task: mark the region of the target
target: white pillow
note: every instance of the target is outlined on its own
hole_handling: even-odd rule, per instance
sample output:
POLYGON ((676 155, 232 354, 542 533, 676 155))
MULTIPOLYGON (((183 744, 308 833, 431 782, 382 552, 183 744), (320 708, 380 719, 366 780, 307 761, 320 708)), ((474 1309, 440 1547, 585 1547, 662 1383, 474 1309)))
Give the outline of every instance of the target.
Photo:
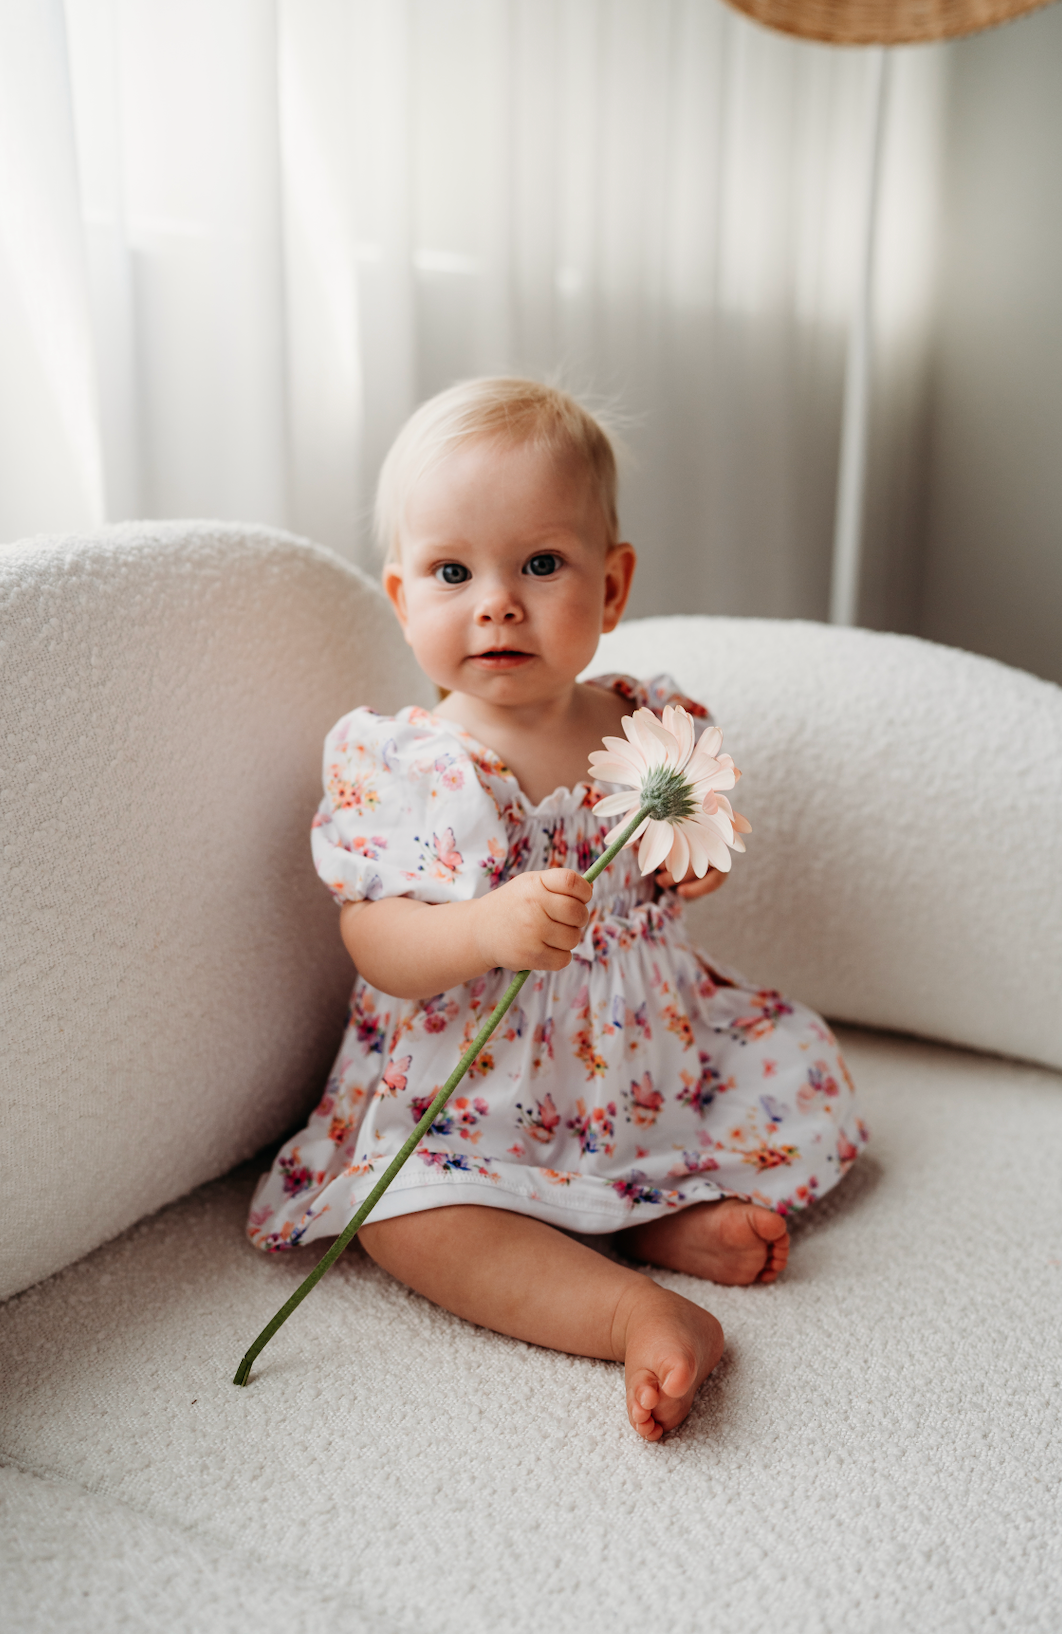
POLYGON ((354 972, 338 937, 336 910, 310 865, 309 828, 318 801, 324 733, 345 710, 364 702, 386 712, 429 697, 381 592, 331 554, 281 533, 219 524, 122 525, 90 537, 30 541, 0 555, 0 871, 3 1046, 0 1070, 0 1296, 37 1280, 280 1135, 307 1109, 338 1042, 354 972))
POLYGON ((688 694, 708 703, 744 776, 733 799, 754 825, 746 856, 738 856, 724 889, 690 911, 697 942, 763 983, 792 993, 834 1018, 901 1030, 1062 1067, 1062 689, 985 658, 908 637, 799 622, 713 617, 662 617, 629 622, 602 641, 592 670, 668 671, 688 694))

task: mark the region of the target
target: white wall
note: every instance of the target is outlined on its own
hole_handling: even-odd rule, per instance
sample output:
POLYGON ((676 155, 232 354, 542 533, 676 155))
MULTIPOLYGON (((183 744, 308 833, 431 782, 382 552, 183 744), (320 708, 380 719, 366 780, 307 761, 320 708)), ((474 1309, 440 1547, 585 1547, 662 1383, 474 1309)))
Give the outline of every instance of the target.
POLYGON ((926 539, 920 634, 987 654, 1062 683, 1062 6, 1054 5, 1032 17, 954 46, 944 189, 945 209, 931 400, 926 539))

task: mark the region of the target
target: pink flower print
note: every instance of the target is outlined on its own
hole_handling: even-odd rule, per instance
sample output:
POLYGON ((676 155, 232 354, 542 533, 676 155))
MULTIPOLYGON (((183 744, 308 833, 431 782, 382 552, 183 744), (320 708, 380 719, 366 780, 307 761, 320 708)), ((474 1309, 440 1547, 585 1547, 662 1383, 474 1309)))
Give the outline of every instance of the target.
POLYGON ((712 1172, 719 1168, 719 1162, 708 1152, 683 1151, 682 1160, 669 1170, 669 1177, 679 1179, 699 1174, 712 1172))
POLYGON ((416 1153, 429 1168, 436 1168, 446 1173, 458 1171, 473 1172, 473 1165, 468 1156, 462 1153, 452 1153, 446 1150, 434 1152, 422 1146, 416 1153))
MULTIPOLYGON (((652 1039, 652 1028, 648 1019, 647 1006, 644 1001, 633 1011, 621 995, 615 995, 613 1002, 613 1023, 617 1028, 629 1033, 633 1033, 648 1041, 652 1039)), ((639 1037, 628 1038, 628 1046, 632 1051, 638 1047, 639 1037)))
POLYGON ((527 1015, 519 1005, 514 1005, 509 1011, 506 1018, 506 1025, 502 1034, 507 1041, 512 1042, 519 1038, 523 1037, 527 1027, 527 1015))
POLYGON ((772 1146, 765 1142, 760 1142, 757 1146, 742 1153, 742 1161, 752 1165, 760 1172, 776 1167, 789 1165, 798 1160, 800 1156, 799 1149, 792 1145, 772 1146))
POLYGON ((552 1038, 553 1040, 554 1019, 550 1017, 543 1023, 536 1025, 533 1035, 532 1076, 537 1075, 546 1063, 551 1063, 554 1058, 552 1038))
POLYGON ((639 1127, 651 1127, 656 1121, 658 1115, 664 1104, 664 1097, 654 1086, 651 1073, 647 1070, 641 1080, 632 1080, 629 1092, 623 1096, 628 1107, 628 1118, 639 1127))
POLYGON ((424 1028, 428 1033, 435 1034, 444 1031, 451 1021, 455 1020, 460 1012, 460 1006, 455 1000, 448 998, 447 993, 441 993, 423 1002, 421 1009, 424 1028))
POLYGON ((351 1021, 354 1025, 357 1039, 365 1053, 383 1053, 383 1045, 390 1017, 389 1013, 377 1014, 373 1000, 369 993, 359 984, 355 989, 351 1009, 351 1021))
POLYGON ((610 1102, 607 1107, 597 1106, 588 1111, 583 1100, 576 1101, 576 1116, 567 1120, 566 1127, 577 1135, 583 1157, 602 1151, 605 1156, 611 1156, 614 1150, 613 1136, 616 1105, 610 1102))
POLYGON ((368 773, 350 778, 342 777, 339 766, 334 766, 328 772, 327 787, 334 810, 350 810, 358 813, 375 811, 379 804, 379 796, 368 773))
POLYGON ((389 1063, 383 1074, 382 1081, 392 1096, 404 1092, 407 1086, 407 1074, 412 1062, 412 1056, 408 1054, 389 1063))
POLYGON ((671 1004, 664 1007, 663 1014, 668 1031, 677 1035, 681 1039, 684 1050, 693 1048, 695 1040, 689 1019, 685 1011, 680 1009, 677 1004, 671 1004))
POLYGON ((534 1141, 546 1144, 551 1142, 562 1119, 549 1092, 541 1101, 536 1101, 534 1111, 517 1102, 518 1123, 534 1141))
POLYGON ((439 867, 447 881, 451 880, 458 869, 462 866, 463 858, 456 846, 455 837, 452 828, 446 827, 440 834, 433 834, 432 839, 433 853, 439 867))
POLYGON ((480 1140, 483 1132, 475 1127, 483 1117, 489 1115, 490 1107, 486 1101, 479 1097, 472 1099, 460 1095, 451 1103, 455 1114, 454 1119, 461 1137, 474 1143, 480 1140))
MULTIPOLYGON (((430 1126, 429 1133, 445 1137, 453 1132, 455 1125, 449 1107, 444 1107, 430 1126)), ((415 1126, 426 1113, 441 1086, 436 1086, 431 1094, 413 1098, 410 1104, 410 1112, 412 1121, 415 1126)))
POLYGON ((542 864, 542 868, 566 867, 569 849, 564 822, 560 822, 544 825, 542 833, 546 842, 545 859, 542 864))
POLYGON ((858 1149, 848 1138, 842 1128, 838 1131, 837 1150, 839 1164, 842 1173, 846 1172, 854 1162, 858 1155, 858 1149))
POLYGON ((488 888, 493 889, 504 880, 506 873, 507 851, 492 837, 488 842, 488 855, 481 861, 481 866, 488 878, 488 888))
POLYGON ((839 1087, 835 1078, 830 1074, 828 1064, 823 1061, 818 1061, 808 1068, 807 1078, 798 1091, 796 1097, 798 1109, 803 1113, 810 1113, 821 1101, 839 1096, 839 1087))
POLYGON ((293 1197, 310 1188, 314 1181, 313 1171, 301 1161, 299 1149, 296 1147, 287 1155, 277 1160, 277 1167, 281 1174, 285 1194, 293 1197))
POLYGON ((585 1066, 587 1079, 592 1079, 596 1076, 604 1077, 607 1064, 604 1058, 595 1047, 592 1031, 588 985, 583 984, 571 1002, 571 1008, 577 1009, 582 1026, 573 1034, 574 1056, 585 1066))
POLYGON ((714 1101, 717 1094, 730 1087, 730 1082, 724 1084, 720 1074, 713 1064, 709 1055, 701 1050, 699 1054, 700 1074, 695 1078, 684 1070, 680 1074, 683 1086, 677 1095, 678 1102, 688 1107, 702 1117, 714 1101))
MULTIPOLYGON (((494 1070, 494 1057, 490 1047, 484 1047, 469 1068, 467 1076, 471 1079, 488 1076, 494 1070)), ((471 1045, 478 1030, 477 1022, 478 1018, 474 1010, 467 1018, 458 1050, 459 1059, 471 1045)))
POLYGON ((633 1207, 642 1204, 658 1205, 665 1202, 672 1206, 683 1199, 683 1194, 679 1192, 666 1193, 648 1183, 647 1176, 639 1170, 632 1170, 628 1176, 618 1179, 612 1183, 612 1189, 633 1207))
POLYGON ((765 1077, 771 1077, 777 1075, 778 1065, 778 1061, 768 1058, 764 1058, 762 1065, 762 1075, 765 1077))
POLYGON ((770 1035, 775 1030, 776 1022, 783 1017, 793 1013, 793 1006, 774 990, 761 990, 751 1000, 754 1013, 734 1020, 726 1030, 739 1042, 757 1041, 770 1035))
POLYGON ((588 837, 579 837, 576 842, 574 860, 571 865, 579 872, 585 873, 604 847, 592 838, 588 837))

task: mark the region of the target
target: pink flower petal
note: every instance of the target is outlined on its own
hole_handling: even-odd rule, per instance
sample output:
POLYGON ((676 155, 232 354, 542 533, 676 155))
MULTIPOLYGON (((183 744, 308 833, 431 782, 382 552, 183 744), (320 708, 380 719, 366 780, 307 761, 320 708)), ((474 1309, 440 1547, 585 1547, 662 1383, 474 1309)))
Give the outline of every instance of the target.
POLYGON ((642 841, 638 857, 639 866, 643 876, 653 872, 667 857, 673 842, 673 829, 671 823, 650 819, 645 836, 642 841))
POLYGON ((695 747, 693 717, 684 709, 667 704, 662 711, 662 721, 664 728, 674 736, 678 745, 679 755, 679 768, 685 767, 695 747))
POLYGON ((618 758, 595 752, 591 757, 590 773, 597 781, 633 785, 639 788, 645 771, 635 774, 629 766, 618 758))
POLYGON ((636 809, 640 803, 639 791, 626 791, 604 797, 595 804, 593 808, 594 813, 602 816, 613 815, 623 812, 630 812, 636 809))
POLYGON ((687 839, 690 855, 690 860, 696 877, 701 878, 705 875, 710 865, 707 849, 703 841, 699 825, 688 821, 683 830, 687 839))
POLYGON ((721 872, 729 872, 731 867, 731 857, 730 852, 722 837, 714 827, 707 823, 698 824, 698 831, 708 854, 709 862, 721 872))
POLYGON ((677 885, 684 879, 689 869, 690 857, 690 850, 684 826, 680 825, 674 830, 674 840, 667 857, 667 865, 673 879, 677 885))
MULTIPOLYGON (((619 837, 626 825, 622 820, 608 832, 604 838, 604 843, 606 847, 619 837)), ((627 843, 628 847, 633 846, 644 833, 651 819, 647 817, 634 832, 627 843)))
POLYGON ((606 750, 614 757, 628 764, 636 779, 640 779, 646 769, 643 755, 629 743, 626 739, 609 736, 602 740, 606 750))

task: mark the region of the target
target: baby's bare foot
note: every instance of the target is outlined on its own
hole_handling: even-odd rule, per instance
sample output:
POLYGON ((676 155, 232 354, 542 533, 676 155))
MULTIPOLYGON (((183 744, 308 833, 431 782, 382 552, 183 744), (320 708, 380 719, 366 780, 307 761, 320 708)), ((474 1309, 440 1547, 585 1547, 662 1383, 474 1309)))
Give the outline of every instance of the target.
POLYGON ((783 1217, 768 1209, 733 1198, 714 1203, 701 1203, 618 1233, 617 1245, 632 1258, 722 1284, 739 1285, 774 1281, 787 1263, 790 1242, 783 1217))
POLYGON ((617 1349, 625 1364, 627 1406, 630 1423, 645 1440, 655 1441, 686 1419, 698 1387, 720 1359, 724 1345, 722 1328, 714 1316, 691 1302, 645 1279, 643 1286, 626 1297, 617 1313, 617 1349))

